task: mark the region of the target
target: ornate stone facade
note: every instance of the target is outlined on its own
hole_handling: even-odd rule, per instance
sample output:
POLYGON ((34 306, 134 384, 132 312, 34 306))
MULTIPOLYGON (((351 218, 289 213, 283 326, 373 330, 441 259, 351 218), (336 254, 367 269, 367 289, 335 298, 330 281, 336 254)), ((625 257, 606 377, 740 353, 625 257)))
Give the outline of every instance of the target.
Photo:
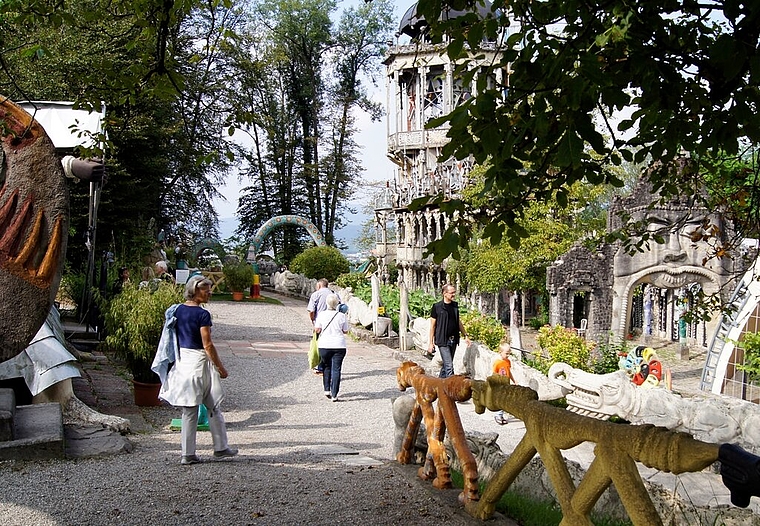
POLYGON ((612 323, 613 257, 617 247, 607 245, 597 252, 592 252, 581 245, 576 245, 547 269, 547 289, 549 293, 549 302, 550 324, 581 328, 582 318, 587 320, 587 338, 598 341, 605 341, 612 323))
MULTIPOLYGON (((547 269, 547 285, 550 295, 550 324, 580 328, 585 318, 587 325, 587 337, 599 341, 606 341, 611 333, 616 339, 641 336, 680 341, 691 346, 707 347, 708 338, 716 329, 719 317, 712 315, 712 321, 686 323, 682 316, 690 310, 700 294, 725 293, 727 283, 741 271, 739 257, 711 258, 708 244, 693 234, 713 227, 725 239, 733 234, 732 228, 719 213, 699 207, 692 196, 664 203, 652 192, 649 184, 643 177, 630 196, 615 199, 610 208, 608 227, 610 231, 621 228, 623 220, 645 224, 649 232, 663 238, 663 243, 651 241, 632 253, 620 244, 602 244, 597 252, 592 252, 579 243, 547 269)), ((688 168, 688 162, 677 163, 675 176, 688 168)))

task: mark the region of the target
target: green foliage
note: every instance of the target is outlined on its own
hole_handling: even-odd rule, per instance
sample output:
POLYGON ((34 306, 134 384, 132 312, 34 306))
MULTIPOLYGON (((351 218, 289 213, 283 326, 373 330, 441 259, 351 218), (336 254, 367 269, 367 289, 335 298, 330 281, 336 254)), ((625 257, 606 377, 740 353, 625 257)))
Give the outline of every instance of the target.
POLYGON ((307 249, 300 253, 291 261, 290 270, 295 273, 299 273, 304 275, 309 278, 316 279, 327 278, 331 283, 341 274, 349 272, 350 266, 349 262, 341 253, 338 249, 328 246, 315 246, 307 249))
POLYGON ((85 288, 86 278, 86 273, 81 271, 75 271, 66 265, 59 288, 59 294, 75 304, 77 309, 77 317, 81 314, 79 311, 80 304, 82 301, 85 288))
MULTIPOLYGON (((584 233, 599 227, 598 213, 583 214, 579 211, 587 210, 601 194, 601 190, 578 182, 570 188, 568 196, 573 208, 568 208, 559 204, 556 198, 545 202, 532 202, 526 205, 517 224, 523 233, 519 248, 514 247, 510 240, 504 240, 494 245, 486 238, 471 243, 456 270, 469 285, 480 291, 494 293, 504 289, 515 291, 531 289, 541 291, 545 290, 546 268, 558 257, 567 251, 584 233)), ((490 206, 479 194, 472 194, 484 185, 481 174, 466 194, 465 201, 475 206, 486 208, 490 206)))
POLYGON ((498 352, 499 345, 507 340, 507 331, 500 321, 491 316, 487 316, 477 311, 472 311, 463 315, 461 319, 466 332, 470 339, 485 345, 493 351, 498 352))
POLYGON ((545 326, 540 328, 537 342, 542 351, 542 355, 536 357, 539 369, 546 373, 552 364, 558 362, 564 362, 572 367, 591 372, 590 359, 594 344, 585 340, 574 331, 558 325, 553 327, 545 326))
POLYGON ((412 318, 421 317, 429 317, 433 305, 438 299, 434 296, 419 289, 408 292, 408 297, 409 311, 412 318))
POLYGON ((150 365, 155 355, 165 318, 165 310, 173 304, 185 301, 179 287, 161 281, 153 292, 149 287, 139 288, 133 284, 127 284, 121 293, 109 301, 102 302, 101 309, 104 317, 106 330, 105 347, 124 359, 136 380, 146 382, 157 381, 157 377, 150 370, 150 365))
POLYGON ((363 273, 355 272, 345 273, 338 276, 335 281, 336 285, 343 288, 351 288, 353 292, 361 288, 369 286, 369 280, 363 273))
POLYGON ((400 292, 397 287, 385 285, 381 285, 380 291, 380 295, 382 306, 384 309, 384 316, 391 318, 394 330, 398 331, 400 326, 399 324, 400 318, 400 292))
POLYGON ((610 333, 609 343, 600 343, 592 353, 592 372, 596 374, 605 374, 616 371, 620 369, 619 363, 620 357, 628 353, 628 343, 623 339, 618 340, 614 339, 614 334, 610 333))
MULTIPOLYGON (((438 260, 468 246, 471 239, 469 217, 482 224, 494 247, 505 237, 514 245, 526 234, 520 222, 528 202, 569 202, 570 187, 578 181, 621 187, 625 182, 621 175, 604 167, 629 162, 651 162, 653 188, 667 198, 679 194, 700 200, 704 198, 697 189, 717 167, 760 145, 760 125, 755 117, 760 10, 753 0, 718 0, 710 5, 715 17, 706 16, 699 2, 538 2, 527 0, 493 3, 491 16, 447 17, 441 13, 473 4, 456 0, 419 0, 416 15, 431 24, 430 41, 446 46, 448 56, 458 64, 454 73, 476 83, 476 95, 441 119, 451 140, 441 151, 441 158, 473 156, 476 163, 489 163, 481 196, 489 202, 488 208, 472 208, 454 198, 445 203, 449 212, 459 211, 458 219, 451 222, 445 235, 432 246, 438 260), (495 41, 508 33, 503 52, 491 66, 492 75, 477 73, 480 57, 467 51, 479 45, 481 37, 495 41), (671 161, 683 151, 689 152, 698 169, 674 178, 671 161), (507 69, 513 73, 494 83, 495 72, 507 69), (636 109, 621 120, 614 119, 626 108, 636 109), (558 30, 547 31, 547 24, 562 21, 558 30)), ((742 202, 760 202, 760 186, 750 183, 742 188, 744 199, 724 200, 729 207, 742 202)), ((631 234, 646 235, 645 229, 631 234)), ((719 234, 711 239, 723 242, 719 234)))
POLYGON ((760 333, 752 333, 746 332, 743 336, 739 345, 744 351, 744 363, 738 366, 739 369, 747 374, 747 382, 756 383, 760 380, 760 333))
POLYGON ((222 269, 227 287, 231 292, 243 292, 247 290, 252 286, 254 274, 253 267, 244 260, 239 262, 229 262, 224 265, 222 269))
POLYGON ((548 313, 540 311, 538 315, 528 320, 528 325, 533 329, 537 330, 544 326, 549 324, 549 318, 548 313))

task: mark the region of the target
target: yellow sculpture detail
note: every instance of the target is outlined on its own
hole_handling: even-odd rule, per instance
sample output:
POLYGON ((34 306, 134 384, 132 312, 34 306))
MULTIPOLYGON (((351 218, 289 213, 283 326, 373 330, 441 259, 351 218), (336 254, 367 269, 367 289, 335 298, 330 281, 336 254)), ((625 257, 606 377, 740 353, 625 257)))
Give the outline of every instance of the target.
POLYGON ((472 381, 459 375, 443 379, 426 376, 424 369, 413 362, 406 361, 397 370, 398 387, 403 391, 412 386, 415 391, 415 402, 397 460, 400 464, 407 464, 411 462, 413 448, 420 421, 424 418, 427 435, 428 449, 424 466, 419 469, 418 476, 424 480, 433 480, 433 486, 439 489, 451 488, 450 471, 443 441, 447 429, 452 443, 463 469, 464 489, 458 498, 464 505, 478 500, 478 484, 477 463, 466 443, 464 431, 455 402, 470 400, 472 381), (437 399, 439 405, 434 409, 433 404, 437 399))
POLYGON ((472 397, 477 413, 483 413, 487 409, 494 411, 502 409, 521 419, 526 425, 526 434, 485 490, 479 501, 466 503, 466 509, 472 516, 482 519, 491 517, 496 503, 535 454, 539 453, 554 487, 563 513, 562 526, 592 526, 589 515, 595 503, 611 483, 615 484, 626 511, 634 525, 662 525, 661 520, 647 493, 636 466, 636 460, 649 467, 676 474, 701 470, 718 460, 719 445, 697 441, 687 434, 648 425, 636 426, 615 424, 575 414, 539 401, 535 392, 525 387, 510 385, 507 378, 492 375, 485 381, 472 381, 472 397), (576 489, 560 452, 586 441, 595 443, 595 459, 576 489))

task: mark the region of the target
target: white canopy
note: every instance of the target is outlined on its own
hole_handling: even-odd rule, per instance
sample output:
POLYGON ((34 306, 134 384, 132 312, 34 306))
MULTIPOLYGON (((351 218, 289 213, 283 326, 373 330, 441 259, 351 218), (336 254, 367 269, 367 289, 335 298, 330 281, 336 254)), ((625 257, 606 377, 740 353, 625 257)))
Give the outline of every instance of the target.
POLYGON ((105 116, 105 104, 100 113, 92 112, 85 110, 73 109, 73 103, 64 101, 28 101, 17 104, 36 119, 45 130, 57 149, 72 149, 78 146, 91 147, 95 145, 91 135, 102 133, 102 127, 105 116))

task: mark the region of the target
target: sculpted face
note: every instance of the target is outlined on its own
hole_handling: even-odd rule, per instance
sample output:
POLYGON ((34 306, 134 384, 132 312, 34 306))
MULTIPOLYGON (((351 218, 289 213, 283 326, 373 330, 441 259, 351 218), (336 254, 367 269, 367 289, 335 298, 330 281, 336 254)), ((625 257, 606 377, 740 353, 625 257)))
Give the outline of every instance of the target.
POLYGON ((567 391, 566 398, 568 410, 582 415, 605 420, 614 415, 628 411, 633 404, 632 384, 622 371, 599 375, 586 372, 558 361, 550 367, 548 374, 549 379, 562 387, 567 391))
POLYGON ((23 351, 42 325, 55 297, 65 254, 68 225, 68 193, 61 164, 50 140, 42 129, 24 110, 7 100, 0 101, 0 118, 3 122, 2 152, 0 161, 0 362, 12 358, 23 351))
MULTIPOLYGON (((692 216, 693 211, 681 209, 677 210, 670 210, 663 208, 656 208, 652 210, 633 211, 633 219, 646 222, 648 233, 664 238, 663 244, 650 240, 643 253, 637 253, 632 256, 621 250, 615 255, 614 276, 621 277, 636 274, 646 269, 655 267, 661 271, 675 276, 689 268, 705 268, 705 263, 708 259, 709 246, 696 235, 702 231, 705 214, 692 216)), ((673 283, 669 288, 679 287, 686 284, 673 283)), ((711 217, 710 224, 718 223, 717 218, 711 217)))

